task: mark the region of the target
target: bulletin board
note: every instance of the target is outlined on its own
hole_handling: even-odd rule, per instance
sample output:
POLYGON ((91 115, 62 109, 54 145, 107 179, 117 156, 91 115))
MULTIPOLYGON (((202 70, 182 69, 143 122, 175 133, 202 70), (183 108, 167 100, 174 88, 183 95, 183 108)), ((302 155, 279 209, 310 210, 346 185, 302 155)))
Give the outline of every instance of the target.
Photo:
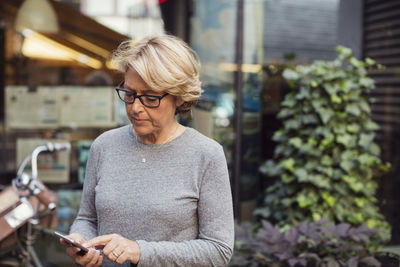
POLYGON ((30 129, 34 128, 38 129, 43 128, 56 128, 59 124, 59 111, 57 95, 51 87, 34 89, 25 86, 6 86, 6 93, 5 101, 6 111, 6 128, 23 129, 30 129))
POLYGON ((53 86, 43 86, 32 88, 25 86, 6 86, 6 93, 5 101, 6 111, 6 127, 9 129, 44 129, 64 127, 76 128, 81 127, 90 128, 113 127, 117 125, 115 110, 116 100, 115 95, 111 87, 53 86))

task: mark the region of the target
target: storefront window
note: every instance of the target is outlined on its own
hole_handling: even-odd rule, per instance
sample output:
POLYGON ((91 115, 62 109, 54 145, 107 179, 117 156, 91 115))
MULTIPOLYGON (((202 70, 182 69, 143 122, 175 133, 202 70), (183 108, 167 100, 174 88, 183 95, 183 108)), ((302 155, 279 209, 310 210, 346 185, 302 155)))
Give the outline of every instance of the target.
MULTIPOLYGON (((201 101, 193 113, 193 123, 195 128, 207 135, 215 139, 223 145, 228 160, 228 164, 232 175, 235 136, 234 131, 235 97, 234 79, 237 68, 235 57, 236 23, 237 1, 197 1, 194 10, 194 15, 191 21, 191 44, 198 54, 202 63, 202 78, 204 93, 201 101)), ((262 83, 261 67, 263 56, 262 15, 262 1, 244 1, 244 38, 243 63, 242 67, 243 77, 242 91, 243 95, 243 114, 238 114, 243 117, 242 134, 242 163, 240 179, 240 192, 233 192, 240 194, 241 210, 242 218, 247 219, 251 218, 251 213, 256 201, 259 189, 258 184, 260 113, 260 103, 259 99, 262 83)))
MULTIPOLYGON (((0 201, 3 206, 1 210, 2 219, 17 204, 19 197, 14 192, 11 183, 23 161, 36 147, 50 143, 69 143, 72 150, 53 153, 41 153, 38 159, 38 179, 57 196, 58 204, 57 209, 47 213, 40 218, 39 225, 44 227, 50 233, 55 230, 67 233, 78 211, 85 174, 85 169, 91 142, 103 132, 127 124, 123 105, 116 94, 114 88, 124 78, 110 63, 110 56, 120 43, 131 38, 138 39, 147 35, 162 34, 164 30, 158 1, 133 1, 113 0, 93 1, 89 0, 73 1, 41 1, 54 8, 48 10, 58 23, 58 28, 51 32, 25 24, 24 29, 16 29, 16 19, 21 6, 29 0, 3 0, 0 5, 0 104, 0 193, 9 192, 14 199, 2 196, 0 201)), ((36 242, 38 257, 55 266, 69 266, 73 264, 65 252, 65 248, 58 244, 58 240, 50 235, 40 235, 36 242)), ((0 229, 0 254, 11 251, 16 244, 16 239, 12 232, 25 231, 22 225, 8 231, 6 237, 0 229)), ((24 172, 31 175, 33 169, 28 159, 24 172)), ((48 13, 41 16, 32 17, 44 19, 46 25, 51 23, 45 17, 48 13)), ((26 18, 23 23, 29 22, 26 18)))

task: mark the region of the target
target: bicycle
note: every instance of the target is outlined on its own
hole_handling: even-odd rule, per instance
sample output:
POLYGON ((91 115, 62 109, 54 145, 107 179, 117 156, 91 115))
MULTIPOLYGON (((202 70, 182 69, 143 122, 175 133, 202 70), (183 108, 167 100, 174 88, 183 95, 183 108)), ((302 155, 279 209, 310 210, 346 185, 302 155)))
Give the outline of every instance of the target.
POLYGON ((47 188, 38 178, 37 158, 40 153, 45 152, 55 152, 65 150, 70 151, 70 143, 48 143, 37 147, 24 159, 19 168, 16 177, 12 181, 10 186, 0 192, 0 266, 24 266, 28 267, 32 266, 39 267, 43 266, 34 248, 34 245, 37 234, 41 232, 54 233, 49 229, 57 227, 54 217, 56 219, 57 198, 56 194, 47 188), (24 172, 29 161, 31 161, 31 174, 24 172))

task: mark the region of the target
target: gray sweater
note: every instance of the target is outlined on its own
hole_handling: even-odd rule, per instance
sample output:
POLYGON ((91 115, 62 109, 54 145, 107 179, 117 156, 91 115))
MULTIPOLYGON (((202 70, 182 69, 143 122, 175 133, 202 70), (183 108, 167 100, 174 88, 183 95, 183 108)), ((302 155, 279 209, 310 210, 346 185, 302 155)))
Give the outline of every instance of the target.
MULTIPOLYGON (((192 128, 186 128, 183 134, 168 143, 160 145, 149 145, 136 140, 132 130, 132 124, 102 134, 92 144, 88 161, 80 210, 71 228, 70 233, 78 233, 88 239, 101 235, 116 233, 131 240, 136 240, 140 248, 140 258, 138 266, 226 266, 233 252, 234 228, 231 192, 226 160, 221 146, 213 140, 204 136, 192 128), (146 157, 146 163, 141 162, 142 157, 146 157)), ((103 266, 115 266, 119 265, 105 259, 103 266)), ((127 261, 123 266, 130 266, 127 261)))

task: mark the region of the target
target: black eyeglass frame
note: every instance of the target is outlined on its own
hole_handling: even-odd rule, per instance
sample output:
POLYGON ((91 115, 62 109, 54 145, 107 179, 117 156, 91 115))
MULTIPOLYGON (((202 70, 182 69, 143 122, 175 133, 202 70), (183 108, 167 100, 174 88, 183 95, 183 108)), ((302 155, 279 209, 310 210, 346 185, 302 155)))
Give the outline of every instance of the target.
POLYGON ((146 94, 138 95, 136 92, 134 93, 128 90, 125 90, 123 86, 124 85, 124 81, 123 81, 114 89, 116 90, 119 97, 124 103, 129 104, 133 104, 137 98, 138 98, 142 105, 148 108, 157 108, 160 106, 161 100, 166 96, 170 94, 168 93, 166 93, 161 96, 151 95, 146 94), (158 99, 158 105, 154 106, 150 106, 144 103, 142 99, 142 97, 150 97, 158 99), (120 94, 120 92, 124 92, 132 95, 133 96, 133 100, 131 101, 127 101, 122 98, 120 94))

